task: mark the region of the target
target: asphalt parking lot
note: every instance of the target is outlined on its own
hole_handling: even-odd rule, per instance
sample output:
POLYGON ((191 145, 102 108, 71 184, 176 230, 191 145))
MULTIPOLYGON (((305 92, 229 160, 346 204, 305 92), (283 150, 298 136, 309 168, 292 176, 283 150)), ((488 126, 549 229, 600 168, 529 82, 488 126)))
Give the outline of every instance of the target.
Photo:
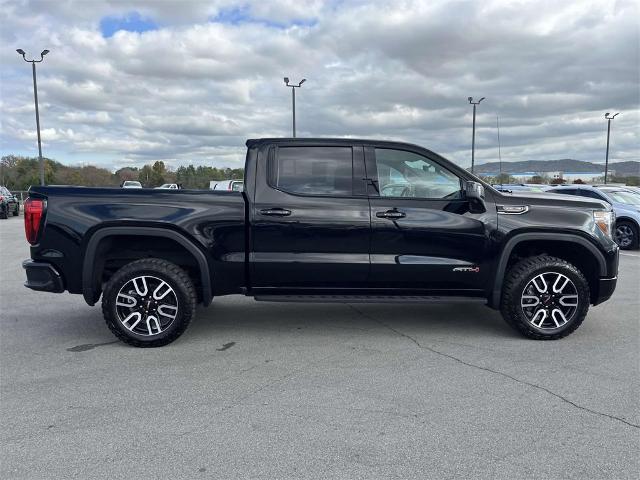
POLYGON ((23 287, 22 259, 29 257, 21 217, 0 221, 0 375, 1 433, 0 478, 502 478, 615 479, 638 478, 640 442, 639 383, 640 251, 622 254, 618 288, 612 300, 591 310, 583 326, 568 338, 551 343, 524 339, 506 326, 498 313, 478 305, 317 305, 261 303, 239 296, 217 299, 209 309, 200 309, 196 320, 178 341, 161 349, 136 349, 115 341, 103 322, 99 307, 88 307, 80 296, 31 292, 23 287))

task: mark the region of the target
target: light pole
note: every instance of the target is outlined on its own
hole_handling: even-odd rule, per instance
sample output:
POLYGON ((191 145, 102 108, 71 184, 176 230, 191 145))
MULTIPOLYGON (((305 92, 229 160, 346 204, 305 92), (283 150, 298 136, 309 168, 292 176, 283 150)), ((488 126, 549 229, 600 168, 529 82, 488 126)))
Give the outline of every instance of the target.
POLYGON ((476 106, 480 104, 480 102, 486 98, 484 97, 481 98, 476 102, 473 101, 473 97, 468 97, 469 104, 473 105, 473 116, 472 139, 472 161, 471 170, 472 174, 474 171, 475 149, 475 135, 476 113, 476 106))
POLYGON ((286 86, 292 88, 292 120, 293 134, 293 138, 297 137, 296 136, 296 122, 295 101, 295 89, 300 88, 302 84, 307 80, 303 78, 298 85, 290 84, 288 77, 284 77, 284 81, 286 86))
POLYGON ((607 184, 608 169, 609 151, 610 137, 611 121, 620 113, 618 112, 611 116, 609 112, 605 113, 605 117, 608 121, 607 136, 606 155, 605 164, 605 168, 604 183, 607 184))
POLYGON ((26 60, 26 53, 21 49, 16 49, 17 53, 21 55, 24 61, 32 64, 33 83, 34 93, 34 98, 36 117, 37 135, 39 156, 40 178, 40 184, 45 186, 44 169, 44 164, 42 155, 41 140, 40 130, 39 113, 37 90, 36 69, 36 63, 39 63, 43 61, 45 55, 50 51, 46 49, 41 52, 41 58, 38 60, 26 60))

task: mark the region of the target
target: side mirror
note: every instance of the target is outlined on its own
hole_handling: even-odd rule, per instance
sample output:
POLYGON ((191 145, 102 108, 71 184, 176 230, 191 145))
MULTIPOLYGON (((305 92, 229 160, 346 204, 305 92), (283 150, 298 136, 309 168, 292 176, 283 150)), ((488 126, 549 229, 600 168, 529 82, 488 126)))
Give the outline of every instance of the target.
POLYGON ((472 213, 482 213, 486 211, 485 196, 484 186, 478 182, 472 181, 467 181, 465 187, 465 196, 469 203, 469 208, 472 213))

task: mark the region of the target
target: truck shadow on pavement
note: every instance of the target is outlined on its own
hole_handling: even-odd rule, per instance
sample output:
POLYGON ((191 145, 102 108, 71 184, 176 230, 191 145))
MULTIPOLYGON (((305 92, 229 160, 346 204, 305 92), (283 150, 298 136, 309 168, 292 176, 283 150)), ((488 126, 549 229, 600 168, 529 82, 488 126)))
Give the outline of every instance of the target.
POLYGON ((229 297, 215 301, 209 308, 198 308, 197 317, 184 335, 191 337, 215 337, 222 332, 227 339, 232 331, 245 336, 252 334, 261 334, 303 331, 305 335, 316 335, 323 336, 348 332, 370 335, 388 334, 389 329, 407 330, 414 334, 443 337, 520 338, 504 322, 499 313, 483 306, 473 305, 410 305, 384 304, 311 304, 254 302, 229 297))

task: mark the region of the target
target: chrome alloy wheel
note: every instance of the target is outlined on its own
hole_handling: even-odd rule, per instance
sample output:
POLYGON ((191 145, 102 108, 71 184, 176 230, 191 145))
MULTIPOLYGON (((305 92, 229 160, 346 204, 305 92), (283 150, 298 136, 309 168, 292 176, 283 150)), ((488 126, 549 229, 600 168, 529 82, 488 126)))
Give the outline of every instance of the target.
POLYGON ((569 322, 577 311, 579 298, 576 286, 567 276, 556 272, 546 272, 538 275, 528 282, 521 296, 521 304, 522 310, 529 323, 538 329, 547 330, 559 328, 569 322))
POLYGON ((162 279, 152 276, 139 276, 130 280, 120 288, 116 300, 116 312, 119 320, 125 328, 136 334, 146 336, 158 335, 167 329, 174 321, 178 312, 178 298, 172 287, 162 279))
POLYGON ((622 248, 627 248, 631 246, 634 240, 634 232, 631 226, 626 224, 621 224, 616 227, 614 234, 614 239, 617 244, 622 248))

